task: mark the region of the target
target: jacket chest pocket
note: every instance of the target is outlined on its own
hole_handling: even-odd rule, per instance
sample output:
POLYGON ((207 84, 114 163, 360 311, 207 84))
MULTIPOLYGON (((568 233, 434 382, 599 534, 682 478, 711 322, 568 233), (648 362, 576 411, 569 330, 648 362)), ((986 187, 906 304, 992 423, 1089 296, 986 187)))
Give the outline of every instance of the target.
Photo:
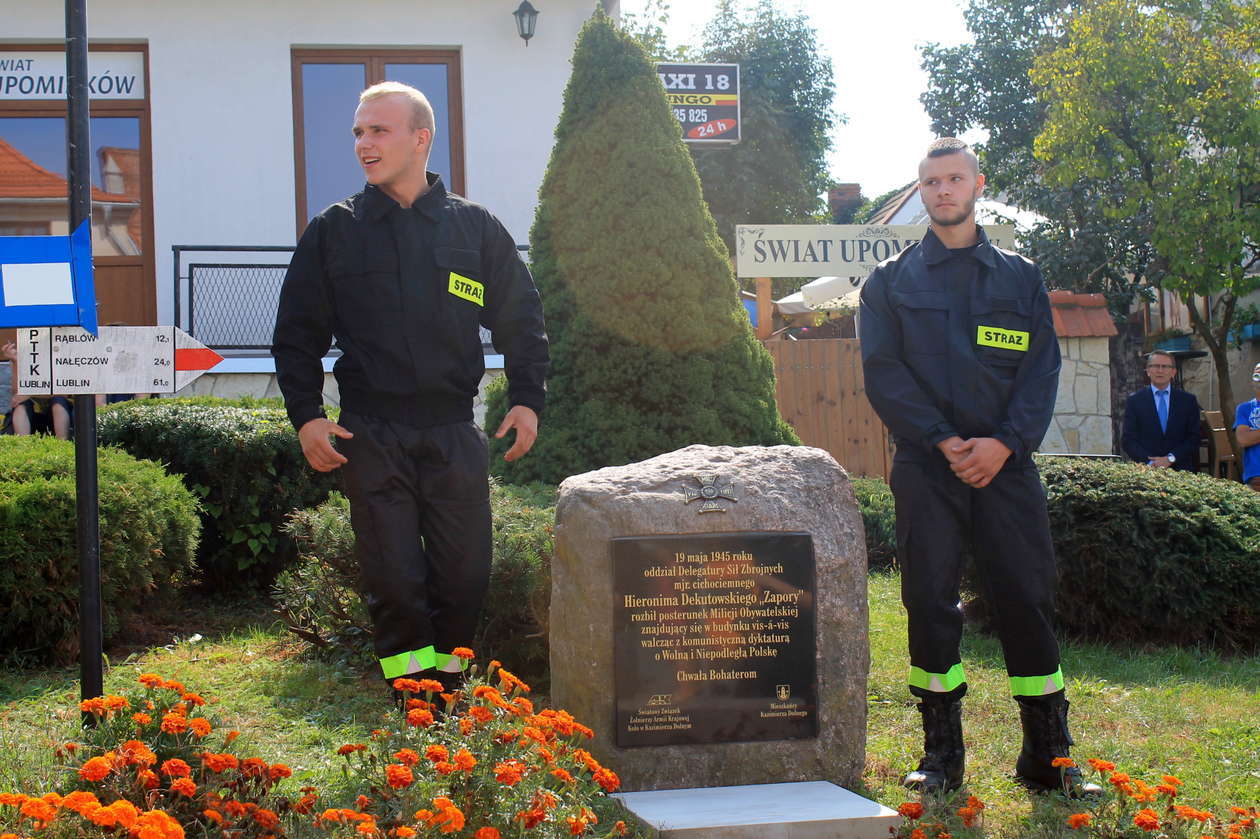
POLYGON ((902 349, 906 354, 939 355, 948 352, 949 324, 949 301, 947 295, 939 292, 910 292, 899 295, 896 304, 898 318, 902 329, 902 349))
POLYGON ((478 249, 441 246, 435 248, 434 253, 437 270, 438 291, 443 301, 443 307, 462 316, 479 320, 486 303, 485 279, 481 269, 481 253, 478 249))
POLYGON ((376 317, 396 317, 402 306, 400 268, 397 254, 393 248, 354 248, 330 256, 327 271, 337 310, 353 318, 369 315, 376 317))
POLYGON ((1030 345, 1032 329, 1031 307, 1028 301, 1017 298, 992 297, 972 302, 973 343, 982 362, 1002 367, 1011 367, 1019 365, 1027 355, 1030 345))

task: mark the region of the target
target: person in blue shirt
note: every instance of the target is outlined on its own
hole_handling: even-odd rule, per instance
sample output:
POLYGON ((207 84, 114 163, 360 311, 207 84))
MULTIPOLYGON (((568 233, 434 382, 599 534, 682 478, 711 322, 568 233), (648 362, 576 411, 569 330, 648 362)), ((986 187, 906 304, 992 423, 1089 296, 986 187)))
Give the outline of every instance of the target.
POLYGON ((1235 424, 1235 433, 1239 443, 1243 448, 1242 481, 1256 491, 1260 491, 1260 362, 1253 367, 1252 381, 1256 397, 1237 406, 1235 424))

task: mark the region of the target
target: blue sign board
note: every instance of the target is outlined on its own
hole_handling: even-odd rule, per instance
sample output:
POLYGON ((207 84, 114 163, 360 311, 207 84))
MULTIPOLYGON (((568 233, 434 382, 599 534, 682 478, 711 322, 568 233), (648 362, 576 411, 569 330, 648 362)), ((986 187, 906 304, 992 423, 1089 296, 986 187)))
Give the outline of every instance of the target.
POLYGON ((0 237, 0 327, 79 326, 95 335, 97 331, 96 298, 93 277, 90 222, 86 220, 69 236, 34 236, 0 237))

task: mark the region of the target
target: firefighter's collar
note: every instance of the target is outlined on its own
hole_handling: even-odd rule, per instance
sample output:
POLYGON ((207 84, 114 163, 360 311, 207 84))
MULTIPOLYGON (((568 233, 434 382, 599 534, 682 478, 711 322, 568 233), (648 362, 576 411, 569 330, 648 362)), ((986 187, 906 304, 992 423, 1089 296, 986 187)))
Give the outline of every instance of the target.
MULTIPOLYGON (((925 262, 930 266, 936 265, 949 259, 952 255, 949 249, 944 246, 930 226, 921 243, 925 262)), ((976 259, 991 269, 995 267, 995 260, 990 242, 983 228, 977 224, 978 244, 973 253, 976 259)))

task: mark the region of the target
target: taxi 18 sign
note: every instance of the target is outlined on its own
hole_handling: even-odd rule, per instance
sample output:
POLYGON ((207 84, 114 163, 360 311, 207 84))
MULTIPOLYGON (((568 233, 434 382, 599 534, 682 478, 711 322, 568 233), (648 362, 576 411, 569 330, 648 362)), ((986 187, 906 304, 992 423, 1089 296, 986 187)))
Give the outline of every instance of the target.
POLYGON ((740 141, 739 64, 691 64, 657 63, 657 70, 674 115, 681 125, 685 142, 734 144, 740 141))

